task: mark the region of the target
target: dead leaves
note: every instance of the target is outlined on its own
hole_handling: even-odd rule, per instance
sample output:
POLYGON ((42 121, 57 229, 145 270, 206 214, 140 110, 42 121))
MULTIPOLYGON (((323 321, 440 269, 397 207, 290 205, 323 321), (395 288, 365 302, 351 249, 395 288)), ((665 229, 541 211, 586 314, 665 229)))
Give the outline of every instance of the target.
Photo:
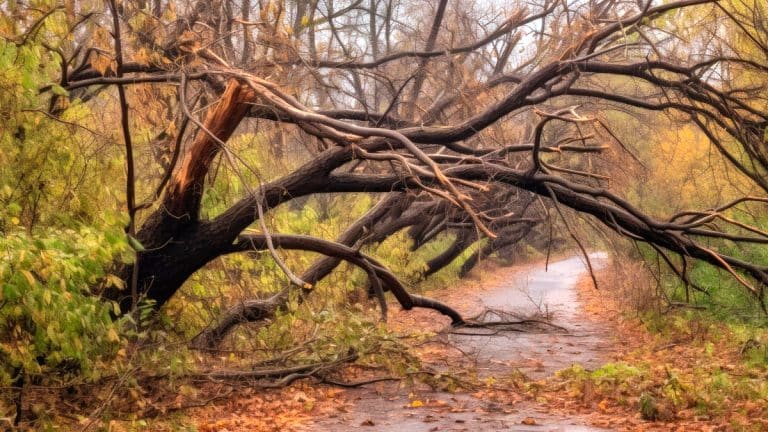
POLYGON ((328 415, 344 404, 341 398, 342 391, 337 389, 317 388, 300 385, 294 387, 270 391, 247 388, 237 392, 235 397, 221 403, 198 409, 188 413, 196 421, 199 432, 220 432, 225 431, 234 432, 257 431, 271 432, 300 430, 315 417, 328 415))

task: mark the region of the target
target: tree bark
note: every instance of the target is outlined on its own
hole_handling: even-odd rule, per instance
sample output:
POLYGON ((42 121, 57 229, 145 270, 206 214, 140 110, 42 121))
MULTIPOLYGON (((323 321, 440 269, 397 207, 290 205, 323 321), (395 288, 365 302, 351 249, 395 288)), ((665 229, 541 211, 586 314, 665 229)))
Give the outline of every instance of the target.
POLYGON ((450 247, 437 256, 427 262, 427 268, 424 273, 424 277, 426 278, 442 269, 451 263, 469 247, 473 244, 476 239, 475 233, 471 230, 461 230, 456 234, 456 238, 450 246, 450 247))

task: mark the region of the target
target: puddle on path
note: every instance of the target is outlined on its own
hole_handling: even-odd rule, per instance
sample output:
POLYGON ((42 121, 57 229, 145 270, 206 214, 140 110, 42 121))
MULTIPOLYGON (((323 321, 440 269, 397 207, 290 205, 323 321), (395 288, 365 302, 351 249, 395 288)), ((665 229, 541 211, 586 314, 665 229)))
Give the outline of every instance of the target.
MULTIPOLYGON (((550 263, 547 272, 541 265, 526 273, 514 273, 515 279, 500 284, 484 293, 482 298, 486 307, 524 316, 540 313, 549 314, 553 323, 568 331, 503 332, 487 336, 447 334, 439 337, 477 360, 477 371, 480 377, 504 376, 516 369, 533 379, 543 378, 575 363, 590 367, 598 366, 608 347, 606 331, 582 317, 575 287, 580 278, 586 274, 586 265, 582 256, 550 263)), ((348 391, 344 395, 354 403, 347 412, 340 412, 334 417, 319 419, 307 429, 313 431, 372 431, 411 432, 444 431, 601 431, 605 430, 584 425, 580 418, 567 418, 547 413, 545 408, 530 402, 519 402, 512 406, 479 399, 465 393, 452 393, 419 389, 418 396, 426 405, 420 408, 408 408, 409 401, 408 394, 414 389, 402 388, 396 383, 382 383, 348 391), (535 420, 535 425, 521 424, 526 417, 535 420)), ((606 263, 607 255, 594 252, 589 256, 595 271, 606 263)))

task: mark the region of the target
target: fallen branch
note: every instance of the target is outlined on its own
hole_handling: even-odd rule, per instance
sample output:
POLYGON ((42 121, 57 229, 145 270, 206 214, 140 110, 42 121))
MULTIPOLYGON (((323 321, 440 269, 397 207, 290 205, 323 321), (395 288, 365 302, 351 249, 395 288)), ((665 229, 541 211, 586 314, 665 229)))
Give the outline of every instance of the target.
POLYGON ((315 363, 288 367, 276 368, 261 368, 248 371, 236 370, 230 370, 210 371, 193 374, 189 376, 214 380, 256 380, 274 378, 281 378, 276 382, 282 385, 287 385, 298 378, 311 376, 322 370, 326 370, 337 366, 344 363, 354 362, 358 358, 358 354, 354 352, 350 353, 336 360, 315 363))

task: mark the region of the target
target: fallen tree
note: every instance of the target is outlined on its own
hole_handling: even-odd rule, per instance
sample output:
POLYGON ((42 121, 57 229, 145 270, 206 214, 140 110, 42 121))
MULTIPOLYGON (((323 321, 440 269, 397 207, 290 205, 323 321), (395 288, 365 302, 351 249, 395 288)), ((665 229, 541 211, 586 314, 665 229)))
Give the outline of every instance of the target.
MULTIPOLYGON (((304 25, 300 16, 291 33, 284 31, 285 11, 266 7, 258 11, 261 21, 216 15, 215 6, 225 6, 231 14, 235 2, 195 2, 168 23, 160 12, 141 24, 134 18, 147 13, 137 5, 110 3, 112 48, 90 47, 87 40, 62 52, 60 88, 87 102, 96 94, 116 87, 127 163, 128 233, 137 245, 135 262, 121 264, 121 276, 129 290, 111 286, 99 294, 118 303, 123 314, 149 299, 159 309, 175 296, 187 279, 217 257, 256 249, 269 251, 297 289, 308 293, 343 260, 364 269, 385 312, 384 290, 390 290, 403 308, 428 307, 449 315, 455 324, 463 319, 446 305, 410 294, 392 273, 359 249, 408 228, 416 248, 449 231, 456 241, 429 263, 426 276, 440 269, 480 238, 488 240, 464 265, 464 275, 480 258, 519 241, 542 219, 562 216, 561 206, 592 217, 621 236, 682 256, 705 261, 730 273, 762 304, 768 273, 767 265, 719 252, 713 242, 768 244, 764 231, 723 215, 733 207, 766 203, 768 155, 763 134, 768 126, 762 82, 747 85, 712 78, 715 69, 727 68, 734 74, 763 74, 768 70, 759 25, 711 0, 680 0, 657 5, 611 0, 580 2, 549 2, 513 11, 485 35, 471 27, 473 40, 455 44, 441 38, 444 32, 459 33, 471 11, 446 12, 445 0, 438 2, 421 50, 399 50, 388 32, 382 52, 377 24, 395 25, 390 15, 383 24, 375 7, 360 41, 338 29, 341 24, 355 27, 356 9, 339 11, 318 2, 302 3, 308 17, 321 12, 326 18, 304 25), (631 150, 615 135, 600 113, 618 107, 636 113, 661 111, 700 128, 723 159, 753 183, 755 193, 713 209, 695 209, 659 219, 606 188, 615 166, 596 173, 582 158, 610 152, 628 164, 637 163, 631 150), (204 218, 203 196, 219 161, 241 175, 249 169, 229 147, 229 140, 245 127, 292 137, 292 146, 306 149, 302 166, 272 180, 247 185, 240 199, 218 215, 204 218), (153 145, 166 146, 171 157, 146 202, 136 201, 131 115, 135 114, 124 90, 131 86, 148 87, 174 85, 176 100, 167 104, 177 132, 158 136, 153 145), (280 205, 312 194, 385 193, 378 205, 348 227, 336 241, 269 232, 264 216, 280 205), (754 48, 755 56, 743 58, 725 50, 726 43, 683 42, 662 36, 671 32, 666 18, 680 10, 692 10, 739 34, 754 48), (275 252, 280 248, 312 251, 326 255, 300 276, 295 276, 275 252), (532 54, 511 62, 511 53, 525 38, 532 54), (678 54, 680 46, 700 50, 699 55, 684 59, 678 54), (105 67, 92 52, 106 50, 113 61, 105 67), (329 45, 327 59, 317 50, 319 38, 329 45), (365 43, 365 51, 356 59, 353 42, 365 43), (159 26, 165 27, 165 40, 153 33, 159 26), (524 215, 529 206, 536 208, 533 217, 524 215), (242 37, 231 28, 242 23, 242 37)), ((226 313, 220 322, 200 337, 201 346, 213 346, 237 323, 268 318, 287 298, 288 289, 266 300, 244 302, 226 313)), ((108 25, 90 16, 72 27, 108 25)), ((284 141, 266 144, 286 151, 284 141)), ((54 94, 51 107, 66 96, 54 94)), ((259 8, 241 3, 249 14, 259 8)))

